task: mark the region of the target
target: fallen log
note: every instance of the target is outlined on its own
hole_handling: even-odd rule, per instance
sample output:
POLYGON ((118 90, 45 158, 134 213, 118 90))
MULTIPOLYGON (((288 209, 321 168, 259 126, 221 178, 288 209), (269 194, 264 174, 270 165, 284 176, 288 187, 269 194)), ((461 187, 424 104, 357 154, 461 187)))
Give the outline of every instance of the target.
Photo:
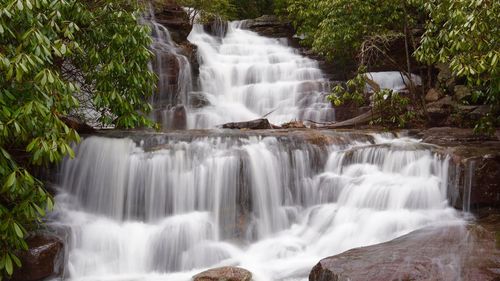
POLYGON ((374 119, 379 117, 380 115, 379 113, 375 113, 371 110, 367 112, 350 119, 340 122, 329 125, 324 126, 320 126, 317 128, 330 129, 339 128, 354 127, 358 125, 363 125, 373 120, 374 119))
POLYGON ((269 119, 262 118, 261 119, 251 120, 252 121, 237 122, 233 122, 224 124, 218 127, 221 127, 225 129, 248 129, 252 130, 265 129, 272 129, 276 127, 271 124, 268 120, 269 119))

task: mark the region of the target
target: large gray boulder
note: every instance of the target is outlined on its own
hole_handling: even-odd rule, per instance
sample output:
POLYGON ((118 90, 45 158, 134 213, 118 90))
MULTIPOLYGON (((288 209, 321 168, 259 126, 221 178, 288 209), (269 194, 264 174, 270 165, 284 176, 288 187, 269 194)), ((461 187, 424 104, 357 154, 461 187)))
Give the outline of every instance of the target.
POLYGON ((463 280, 498 280, 500 269, 500 249, 495 244, 495 233, 479 225, 468 226, 454 225, 456 226, 431 227, 422 229, 385 243, 350 250, 335 256, 329 257, 322 260, 314 267, 309 276, 309 281, 362 281, 367 280, 376 281, 399 280, 427 281, 432 280, 448 281, 463 280))

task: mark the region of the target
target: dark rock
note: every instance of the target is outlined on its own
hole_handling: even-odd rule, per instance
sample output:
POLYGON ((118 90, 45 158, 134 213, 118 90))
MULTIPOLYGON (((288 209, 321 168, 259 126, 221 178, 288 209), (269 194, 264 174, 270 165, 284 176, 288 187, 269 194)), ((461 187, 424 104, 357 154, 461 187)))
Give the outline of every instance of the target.
POLYGON ((472 95, 472 93, 470 89, 466 86, 462 85, 458 85, 454 87, 454 96, 457 101, 460 101, 466 99, 472 95))
POLYGON ((258 18, 245 21, 243 27, 249 29, 258 33, 263 36, 278 38, 291 38, 295 35, 295 31, 290 22, 281 20, 277 17, 272 15, 264 15, 258 18))
POLYGON ((18 255, 22 263, 22 267, 16 270, 11 280, 14 281, 35 281, 44 279, 50 277, 55 277, 61 275, 63 271, 64 259, 63 245, 62 241, 55 237, 47 234, 38 234, 27 238, 29 249, 27 252, 23 252, 18 255))
POLYGON ((183 42, 179 43, 179 45, 180 53, 185 56, 188 60, 191 66, 194 75, 198 75, 199 73, 199 63, 197 55, 198 48, 197 46, 186 41, 187 42, 183 42))
POLYGON ((453 108, 456 104, 449 95, 435 102, 427 104, 427 113, 429 117, 429 126, 445 126, 449 125, 448 122, 448 118, 452 112, 453 108))
POLYGON ((191 32, 192 26, 190 22, 188 14, 184 10, 184 9, 173 1, 165 1, 167 2, 160 5, 159 3, 157 8, 156 6, 155 15, 156 21, 168 29, 173 40, 178 43, 186 42, 189 34, 191 32))
POLYGON ((438 82, 442 87, 442 88, 446 89, 450 92, 452 92, 454 87, 456 84, 456 80, 451 71, 448 64, 441 63, 437 63, 436 67, 439 71, 437 77, 438 82))
POLYGON ((433 102, 437 101, 443 97, 443 93, 440 91, 434 88, 431 88, 427 93, 425 97, 425 101, 428 102, 433 102))
POLYGON ((179 130, 185 130, 187 127, 187 114, 186 109, 184 105, 176 105, 172 110, 173 117, 172 120, 172 129, 179 130))
POLYGON ((204 31, 213 36, 214 36, 222 38, 226 36, 228 28, 228 22, 218 18, 218 17, 203 25, 204 31))
POLYGON ((211 105, 210 101, 207 98, 203 92, 193 92, 189 93, 189 103, 191 107, 196 108, 200 108, 211 105))
POLYGON ((455 195, 450 199, 454 207, 460 209, 476 213, 480 208, 489 207, 500 208, 500 142, 490 141, 471 145, 463 145, 452 148, 449 152, 455 163, 455 171, 456 179, 453 184, 457 189, 451 194, 455 195))
POLYGON ((455 189, 449 190, 449 195, 451 203, 455 208, 468 210, 474 212, 484 207, 500 207, 500 141, 497 136, 486 136, 474 134, 472 129, 466 129, 443 127, 445 128, 432 128, 420 133, 419 136, 425 142, 441 146, 443 149, 443 154, 450 156, 453 162, 451 179, 452 181, 451 185, 455 189))
POLYGON ((374 281, 399 280, 444 280, 493 280, 498 277, 500 269, 500 249, 496 247, 495 234, 478 225, 466 226, 456 225, 457 226, 434 227, 424 228, 388 242, 376 245, 349 250, 341 254, 323 259, 314 267, 309 276, 309 281, 347 281, 370 280, 374 281))
POLYGON ((482 105, 477 107, 469 113, 469 115, 471 119, 476 120, 478 120, 483 117, 487 114, 491 112, 491 106, 489 105, 482 105))
POLYGON ((338 106, 334 107, 335 111, 335 121, 338 122, 345 121, 356 117, 357 116, 361 115, 371 110, 371 107, 367 106, 368 107, 359 107, 355 105, 341 105, 343 106, 338 106))
POLYGON ((91 126, 80 120, 75 117, 67 116, 63 116, 59 118, 68 126, 68 127, 73 129, 79 133, 80 134, 91 134, 96 132, 96 130, 91 126))
POLYGON ((273 129, 273 127, 268 120, 269 119, 258 119, 254 120, 241 122, 235 122, 224 124, 223 123, 222 128, 229 129, 248 129, 252 130, 265 129, 273 129))
POLYGON ((237 267, 221 267, 219 268, 211 269, 198 274, 193 277, 193 281, 252 281, 252 273, 245 269, 237 267))

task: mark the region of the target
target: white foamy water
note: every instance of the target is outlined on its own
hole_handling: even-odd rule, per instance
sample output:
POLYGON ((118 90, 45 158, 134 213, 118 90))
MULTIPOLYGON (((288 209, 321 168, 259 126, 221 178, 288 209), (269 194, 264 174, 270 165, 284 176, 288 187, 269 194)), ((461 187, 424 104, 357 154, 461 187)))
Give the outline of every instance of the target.
POLYGON ((237 265, 252 271, 255 281, 306 280, 310 270, 320 259, 352 248, 384 242, 419 228, 458 220, 456 211, 448 206, 446 197, 448 173, 448 159, 441 159, 416 140, 377 135, 362 142, 346 138, 339 144, 322 147, 282 137, 234 136, 178 138, 172 135, 162 135, 154 137, 142 137, 142 147, 130 139, 88 138, 78 146, 75 159, 66 161, 63 166, 55 225, 70 227, 67 277, 72 280, 190 280, 191 276, 205 269, 225 265, 237 265))
POLYGON ((195 25, 188 39, 198 47, 198 55, 200 62, 200 85, 203 95, 207 98, 211 105, 200 109, 191 109, 188 119, 189 128, 210 128, 228 122, 253 120, 269 113, 267 117, 272 123, 279 124, 295 120, 334 121, 334 111, 326 100, 328 92, 328 83, 319 67, 317 62, 300 55, 283 40, 263 37, 254 32, 240 28, 243 22, 231 22, 228 27, 226 36, 222 38, 206 33, 201 25, 195 25))

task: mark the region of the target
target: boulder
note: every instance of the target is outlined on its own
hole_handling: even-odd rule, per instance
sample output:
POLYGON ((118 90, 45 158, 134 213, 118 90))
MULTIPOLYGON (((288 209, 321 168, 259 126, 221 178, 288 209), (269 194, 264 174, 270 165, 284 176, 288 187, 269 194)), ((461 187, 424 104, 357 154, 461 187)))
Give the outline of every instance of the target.
POLYGON ((211 269, 198 274, 193 277, 193 281, 252 281, 252 273, 245 269, 237 267, 231 267, 223 267, 211 269))
POLYGON ((188 97, 190 106, 193 108, 200 108, 211 105, 210 101, 208 99, 203 92, 191 92, 188 97))
POLYGON ((309 281, 356 281, 369 280, 373 281, 400 280, 440 280, 444 281, 463 280, 497 280, 500 269, 500 249, 496 244, 495 233, 479 225, 473 225, 466 227, 462 225, 452 225, 439 227, 430 227, 418 230, 388 242, 366 247, 349 250, 341 254, 323 259, 313 268, 309 276, 309 281))
POLYGON ((42 280, 49 277, 55 277, 63 274, 64 258, 63 244, 61 240, 54 236, 47 234, 38 234, 27 238, 29 250, 18 255, 22 263, 22 267, 15 270, 11 281, 33 281, 42 280))
POLYGON ((471 96, 472 94, 471 90, 466 86, 462 85, 458 85, 454 87, 454 96, 455 100, 460 101, 465 99, 471 96))
POLYGON ((491 113, 491 106, 489 105, 482 105, 478 106, 469 114, 470 118, 474 120, 478 120, 483 117, 487 115, 485 114, 491 113))
POLYGON ((268 119, 261 118, 263 119, 250 120, 252 121, 237 122, 227 123, 222 125, 222 128, 229 129, 248 129, 252 130, 263 129, 272 129, 274 128, 272 124, 271 125, 268 119))
POLYGON ((436 67, 439 71, 437 77, 438 82, 443 88, 449 90, 447 91, 452 91, 454 86, 456 85, 456 80, 452 73, 450 68, 448 64, 441 63, 437 63, 436 67))
POLYGON ((443 97, 444 96, 442 92, 434 88, 431 88, 427 93, 425 97, 425 101, 428 102, 433 102, 437 101, 443 97))
POLYGON ((448 118, 452 112, 453 108, 456 104, 450 96, 446 96, 441 99, 435 102, 427 104, 427 113, 429 117, 429 126, 444 126, 448 125, 448 118))

